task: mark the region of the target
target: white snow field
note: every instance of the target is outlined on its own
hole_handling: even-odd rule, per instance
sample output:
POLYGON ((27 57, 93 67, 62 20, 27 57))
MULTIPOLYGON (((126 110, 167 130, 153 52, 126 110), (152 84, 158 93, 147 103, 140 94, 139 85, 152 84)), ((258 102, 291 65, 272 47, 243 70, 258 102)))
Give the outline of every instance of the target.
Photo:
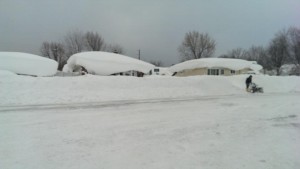
POLYGON ((1 58, 0 67, 0 71, 10 71, 17 74, 27 75, 38 76, 52 76, 57 72, 57 68, 58 64, 56 61, 43 57, 36 55, 26 53, 14 52, 0 52, 0 60, 1 58))
MULTIPOLYGON (((245 92, 245 80, 248 75, 233 76, 229 77, 221 76, 206 76, 180 77, 151 76, 142 78, 135 77, 103 76, 97 76, 89 75, 74 77, 38 77, 8 76, 2 77, 0 72, 0 105, 23 105, 46 104, 60 104, 77 103, 110 101, 129 100, 172 98, 178 98, 221 95, 245 95, 250 94, 245 92)), ((265 93, 277 93, 300 92, 300 78, 295 76, 286 77, 282 77, 258 75, 253 75, 253 82, 264 88, 265 93)))
POLYGON ((0 169, 35 169, 39 168, 48 169, 121 169, 224 169, 300 169, 300 106, 299 102, 300 94, 300 77, 275 77, 259 75, 253 77, 253 81, 265 88, 265 94, 253 94, 245 92, 244 81, 247 76, 233 76, 229 77, 213 76, 199 76, 183 78, 173 77, 149 77, 145 78, 127 77, 105 77, 88 75, 79 77, 27 77, 4 73, 0 75, 0 169))

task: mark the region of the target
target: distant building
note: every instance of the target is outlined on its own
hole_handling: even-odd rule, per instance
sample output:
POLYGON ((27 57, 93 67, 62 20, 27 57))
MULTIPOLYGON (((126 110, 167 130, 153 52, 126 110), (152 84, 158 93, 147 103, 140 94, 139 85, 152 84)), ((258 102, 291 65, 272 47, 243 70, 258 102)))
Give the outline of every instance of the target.
POLYGON ((174 73, 175 76, 185 76, 206 75, 219 75, 228 76, 242 74, 259 74, 259 71, 262 70, 262 66, 257 64, 256 62, 243 60, 239 59, 217 58, 201 58, 203 59, 198 59, 186 61, 175 65, 171 66, 169 70, 174 73))

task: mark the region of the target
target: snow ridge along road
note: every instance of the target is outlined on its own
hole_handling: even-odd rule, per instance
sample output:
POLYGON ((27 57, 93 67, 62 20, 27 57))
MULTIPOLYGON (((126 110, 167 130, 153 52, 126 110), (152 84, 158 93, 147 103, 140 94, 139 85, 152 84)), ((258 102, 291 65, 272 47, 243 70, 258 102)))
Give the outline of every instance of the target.
POLYGON ((76 103, 54 104, 45 104, 23 105, 19 105, 21 106, 16 105, 0 106, 0 113, 10 112, 17 111, 33 111, 46 110, 61 109, 59 110, 66 109, 90 109, 110 107, 119 106, 123 106, 137 104, 145 104, 158 103, 177 102, 200 101, 212 100, 223 99, 227 99, 238 98, 243 99, 251 97, 265 97, 283 95, 300 95, 300 93, 296 92, 292 93, 277 94, 279 93, 258 94, 254 93, 255 94, 249 93, 248 95, 242 94, 225 95, 203 96, 186 97, 178 98, 167 98, 149 99, 127 100, 115 100, 111 101, 93 102, 76 103))

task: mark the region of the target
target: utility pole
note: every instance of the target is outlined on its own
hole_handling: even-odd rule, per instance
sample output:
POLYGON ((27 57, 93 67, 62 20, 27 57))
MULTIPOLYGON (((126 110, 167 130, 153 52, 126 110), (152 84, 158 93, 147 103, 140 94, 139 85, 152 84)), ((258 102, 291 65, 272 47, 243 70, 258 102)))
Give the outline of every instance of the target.
POLYGON ((141 60, 141 57, 140 59, 141 55, 141 50, 139 48, 138 53, 138 59, 141 60))

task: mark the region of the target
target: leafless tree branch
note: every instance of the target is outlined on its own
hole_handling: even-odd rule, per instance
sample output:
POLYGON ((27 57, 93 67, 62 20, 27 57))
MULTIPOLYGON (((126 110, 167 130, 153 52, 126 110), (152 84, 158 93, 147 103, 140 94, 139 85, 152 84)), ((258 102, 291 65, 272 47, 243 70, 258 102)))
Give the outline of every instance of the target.
POLYGON ((200 33, 196 31, 194 31, 186 33, 185 37, 182 43, 179 47, 178 50, 181 56, 182 61, 193 59, 205 58, 206 57, 211 57, 215 51, 216 45, 216 44, 215 40, 210 37, 207 33, 203 34, 200 34, 200 33))

